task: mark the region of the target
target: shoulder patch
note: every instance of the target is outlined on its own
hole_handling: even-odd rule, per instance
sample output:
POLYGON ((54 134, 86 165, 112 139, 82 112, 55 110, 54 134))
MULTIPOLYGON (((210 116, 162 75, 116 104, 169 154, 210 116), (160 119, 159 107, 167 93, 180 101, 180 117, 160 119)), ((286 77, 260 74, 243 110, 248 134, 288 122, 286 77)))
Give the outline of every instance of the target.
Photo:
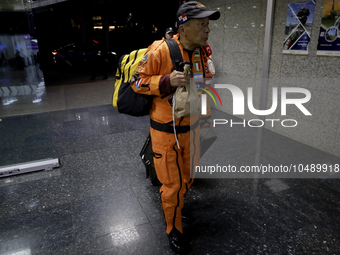
POLYGON ((144 54, 144 57, 140 60, 145 63, 146 63, 148 59, 149 55, 149 51, 148 54, 147 52, 145 56, 144 54))
POLYGON ((136 72, 140 73, 141 72, 143 71, 146 64, 145 62, 141 61, 140 61, 137 66, 136 68, 136 72))
POLYGON ((214 76, 216 72, 215 69, 214 65, 212 61, 212 60, 209 59, 208 62, 208 66, 210 71, 214 76))
POLYGON ((141 86, 141 84, 143 80, 142 78, 141 78, 137 80, 135 84, 135 88, 136 86, 139 90, 141 86))
POLYGON ((200 57, 200 50, 199 49, 195 49, 194 53, 194 57, 200 57))

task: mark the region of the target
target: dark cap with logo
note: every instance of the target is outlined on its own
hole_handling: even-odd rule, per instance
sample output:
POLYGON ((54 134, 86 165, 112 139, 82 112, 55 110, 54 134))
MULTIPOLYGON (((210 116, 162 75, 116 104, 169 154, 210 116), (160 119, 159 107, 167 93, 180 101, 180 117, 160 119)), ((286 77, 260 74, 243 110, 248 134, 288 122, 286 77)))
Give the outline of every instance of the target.
POLYGON ((215 20, 219 19, 220 15, 220 11, 208 11, 206 7, 202 4, 196 1, 189 1, 191 2, 187 2, 180 6, 177 12, 177 18, 176 27, 177 27, 182 24, 191 19, 195 19, 204 18, 208 17, 211 20, 215 20))
POLYGON ((172 27, 170 27, 166 29, 165 31, 166 35, 168 33, 175 33, 175 32, 172 27))

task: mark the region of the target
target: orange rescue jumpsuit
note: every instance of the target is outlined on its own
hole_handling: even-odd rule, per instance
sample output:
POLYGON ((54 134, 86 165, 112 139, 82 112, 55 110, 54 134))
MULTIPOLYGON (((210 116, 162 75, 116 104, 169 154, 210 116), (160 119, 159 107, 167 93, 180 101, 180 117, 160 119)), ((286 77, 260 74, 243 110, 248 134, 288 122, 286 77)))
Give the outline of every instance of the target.
MULTIPOLYGON (((136 69, 137 76, 131 86, 135 92, 150 95, 154 95, 153 104, 150 112, 151 126, 150 131, 154 157, 154 162, 155 168, 159 181, 163 184, 160 191, 163 210, 167 227, 166 231, 168 235, 174 226, 182 233, 181 209, 183 208, 183 198, 193 182, 193 178, 190 177, 190 171, 194 176, 194 165, 199 165, 200 153, 200 138, 199 115, 180 118, 176 119, 177 136, 179 141, 180 149, 177 147, 175 136, 173 130, 171 98, 176 88, 173 87, 170 94, 162 95, 160 89, 160 80, 163 75, 169 74, 173 71, 174 67, 171 60, 169 48, 164 40, 155 41, 148 49, 143 58, 139 63, 136 69)), ((183 62, 192 62, 193 78, 194 82, 203 82, 205 78, 212 78, 213 74, 209 71, 208 62, 209 58, 206 52, 203 48, 197 48, 190 57, 183 48, 178 39, 180 35, 176 34, 173 38, 178 44, 183 57, 183 62)), ((208 105, 208 117, 210 117, 210 109, 208 105)))

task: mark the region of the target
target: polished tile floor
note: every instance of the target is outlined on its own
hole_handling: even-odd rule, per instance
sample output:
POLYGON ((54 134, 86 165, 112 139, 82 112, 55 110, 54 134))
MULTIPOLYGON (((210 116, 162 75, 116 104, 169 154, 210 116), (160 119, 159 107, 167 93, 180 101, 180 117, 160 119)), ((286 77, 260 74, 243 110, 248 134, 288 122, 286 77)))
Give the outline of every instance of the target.
MULTIPOLYGON (((136 118, 119 114, 110 104, 112 93, 112 80, 67 86, 45 87, 40 102, 33 103, 35 95, 16 95, 16 102, 0 106, 0 166, 49 158, 60 158, 61 168, 0 179, 0 255, 23 255, 124 254, 158 255, 173 254, 169 249, 158 190, 145 177, 145 170, 139 157, 139 153, 147 136, 149 127, 148 117, 136 118)), ((197 179, 186 197, 185 204, 197 220, 184 229, 192 245, 192 254, 199 255, 242 254, 295 254, 339 254, 340 246, 340 179, 269 179, 247 178, 243 179, 197 179)), ((271 132, 264 130, 260 162, 315 162, 340 163, 340 159, 271 132)), ((213 146, 225 145, 226 159, 241 162, 253 160, 255 154, 254 139, 257 135, 252 130, 241 128, 228 132, 220 128, 216 128, 218 139, 213 146)), ((209 150, 201 160, 210 160, 209 150)), ((222 115, 215 109, 212 114, 222 115)))

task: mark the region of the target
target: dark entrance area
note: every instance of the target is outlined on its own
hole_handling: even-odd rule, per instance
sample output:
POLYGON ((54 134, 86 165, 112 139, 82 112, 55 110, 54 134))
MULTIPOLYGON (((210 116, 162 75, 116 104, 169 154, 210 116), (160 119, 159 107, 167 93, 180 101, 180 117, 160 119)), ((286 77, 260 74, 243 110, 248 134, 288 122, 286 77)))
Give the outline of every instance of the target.
POLYGON ((114 78, 117 61, 122 54, 128 53, 135 49, 148 47, 153 41, 161 39, 164 35, 166 28, 170 26, 174 28, 176 13, 179 6, 179 1, 116 1, 112 0, 94 1, 86 1, 72 0, 33 9, 41 60, 41 68, 44 74, 46 86, 90 82, 90 78, 98 80, 108 78, 114 78))

